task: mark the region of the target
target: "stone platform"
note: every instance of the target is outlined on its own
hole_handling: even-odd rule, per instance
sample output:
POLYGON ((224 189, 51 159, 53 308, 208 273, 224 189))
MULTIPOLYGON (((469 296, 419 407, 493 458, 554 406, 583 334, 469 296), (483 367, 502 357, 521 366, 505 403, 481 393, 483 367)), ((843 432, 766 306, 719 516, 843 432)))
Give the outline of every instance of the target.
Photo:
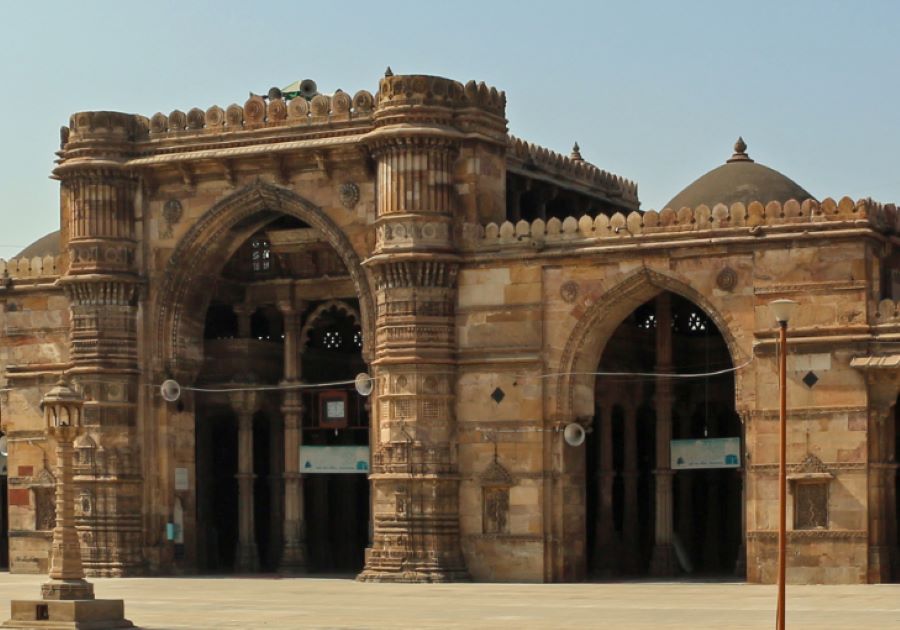
POLYGON ((130 621, 124 618, 124 601, 120 599, 94 599, 90 600, 14 600, 10 603, 11 617, 1 627, 12 629, 79 630, 115 630, 135 627, 130 621))

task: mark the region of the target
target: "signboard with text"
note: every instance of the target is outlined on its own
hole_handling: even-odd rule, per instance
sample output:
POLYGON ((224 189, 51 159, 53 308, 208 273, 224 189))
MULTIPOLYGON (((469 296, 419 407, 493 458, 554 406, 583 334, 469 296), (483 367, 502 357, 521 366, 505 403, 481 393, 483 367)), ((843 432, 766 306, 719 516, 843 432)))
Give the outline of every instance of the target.
POLYGON ((671 440, 671 469, 676 470, 731 468, 739 468, 741 460, 740 453, 741 445, 740 438, 723 438, 671 440))
POLYGON ((300 446, 300 473, 338 473, 342 474, 353 473, 369 474, 369 446, 300 446))

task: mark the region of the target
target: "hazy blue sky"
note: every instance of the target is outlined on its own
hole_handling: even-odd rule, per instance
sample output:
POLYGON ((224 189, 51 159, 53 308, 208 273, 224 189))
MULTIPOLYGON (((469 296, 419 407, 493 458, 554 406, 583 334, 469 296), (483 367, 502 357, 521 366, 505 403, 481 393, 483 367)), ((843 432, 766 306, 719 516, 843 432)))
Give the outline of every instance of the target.
POLYGON ((638 182, 643 209, 658 208, 689 182, 727 158, 737 134, 745 137, 751 157, 788 174, 816 196, 869 196, 884 202, 900 202, 900 1, 658 2, 425 2, 254 2, 218 0, 214 2, 31 2, 4 2, 0 28, 0 65, 2 82, 0 160, 0 256, 8 256, 58 225, 58 184, 48 179, 59 140, 59 129, 76 110, 103 109, 143 113, 244 102, 250 90, 257 92, 301 78, 315 78, 322 91, 368 89, 374 92, 387 64, 397 73, 425 73, 485 81, 507 92, 509 127, 514 134, 566 154, 577 139, 587 161, 638 182))

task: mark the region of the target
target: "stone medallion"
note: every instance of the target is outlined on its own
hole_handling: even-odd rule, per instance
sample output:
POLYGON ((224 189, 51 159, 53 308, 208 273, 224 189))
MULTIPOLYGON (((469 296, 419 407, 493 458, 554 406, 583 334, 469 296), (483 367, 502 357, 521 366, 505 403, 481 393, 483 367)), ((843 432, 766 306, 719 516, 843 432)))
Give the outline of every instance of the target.
POLYGON ((560 289, 560 295, 563 300, 568 303, 574 302, 577 298, 579 290, 578 285, 575 281, 568 281, 562 285, 560 289))
POLYGON ((348 209, 353 209, 357 204, 360 198, 360 191, 358 185, 352 182, 348 182, 341 185, 339 191, 339 197, 342 205, 348 209))
POLYGON ((716 284, 721 290, 731 292, 735 287, 737 283, 737 273, 731 268, 726 266, 719 273, 716 278, 716 284))

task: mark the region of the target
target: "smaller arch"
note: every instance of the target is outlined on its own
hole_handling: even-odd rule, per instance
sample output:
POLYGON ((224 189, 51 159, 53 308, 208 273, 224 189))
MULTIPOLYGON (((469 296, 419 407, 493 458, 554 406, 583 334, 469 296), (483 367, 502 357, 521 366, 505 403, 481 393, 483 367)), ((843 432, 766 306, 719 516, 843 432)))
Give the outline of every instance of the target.
POLYGON ((299 347, 305 347, 309 340, 309 335, 311 331, 326 312, 335 309, 346 314, 357 326, 361 325, 361 317, 359 312, 350 305, 342 300, 334 299, 323 303, 314 309, 306 319, 300 333, 300 342, 299 347))
MULTIPOLYGON (((747 354, 740 346, 730 325, 715 306, 701 293, 691 286, 689 282, 671 272, 642 267, 618 278, 609 288, 587 305, 568 338, 556 371, 556 421, 567 421, 579 415, 591 414, 590 408, 576 408, 576 390, 588 391, 593 395, 592 377, 585 375, 593 372, 608 341, 619 324, 630 313, 646 301, 665 291, 679 295, 697 305, 716 326, 725 341, 733 365, 739 365, 747 361, 747 354)), ((737 371, 735 375, 736 399, 739 399, 741 373, 737 371)))

